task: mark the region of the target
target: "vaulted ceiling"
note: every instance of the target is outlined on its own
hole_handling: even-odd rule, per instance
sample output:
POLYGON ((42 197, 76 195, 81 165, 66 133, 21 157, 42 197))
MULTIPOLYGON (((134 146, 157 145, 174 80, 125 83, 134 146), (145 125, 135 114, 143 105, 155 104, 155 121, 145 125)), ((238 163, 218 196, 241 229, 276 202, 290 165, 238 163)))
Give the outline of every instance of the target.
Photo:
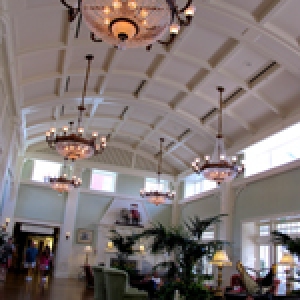
POLYGON ((149 53, 144 48, 136 49, 118 50, 107 44, 91 42, 89 32, 83 21, 76 39, 78 21, 68 23, 66 10, 58 0, 2 0, 2 20, 5 27, 4 40, 6 44, 15 107, 23 123, 26 151, 46 151, 45 132, 52 126, 61 127, 77 117, 77 106, 81 97, 86 66, 85 55, 89 53, 94 54, 95 58, 92 67, 86 101, 88 108, 85 118, 85 131, 97 131, 110 137, 106 156, 97 158, 99 162, 117 164, 116 160, 130 168, 155 169, 155 155, 159 148, 159 137, 166 139, 164 157, 165 171, 171 174, 187 174, 193 158, 212 152, 217 128, 217 118, 218 94, 215 87, 222 84, 226 90, 224 96, 224 132, 229 153, 238 151, 258 140, 300 119, 300 80, 299 16, 300 0, 194 0, 197 10, 191 26, 184 28, 172 46, 168 48, 156 44, 149 53), (145 168, 147 160, 152 165, 145 168))

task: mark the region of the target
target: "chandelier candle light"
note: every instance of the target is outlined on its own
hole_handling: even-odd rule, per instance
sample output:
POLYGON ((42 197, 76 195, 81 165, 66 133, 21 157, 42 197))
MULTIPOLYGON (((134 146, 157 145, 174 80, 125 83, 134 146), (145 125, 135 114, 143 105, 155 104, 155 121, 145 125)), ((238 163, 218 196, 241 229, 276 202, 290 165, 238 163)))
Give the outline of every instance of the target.
POLYGON ((82 95, 82 101, 78 108, 78 121, 77 128, 74 128, 74 122, 69 122, 69 126, 63 126, 61 133, 56 133, 56 128, 51 128, 50 131, 46 132, 46 140, 50 148, 54 149, 62 156, 72 161, 79 159, 84 159, 89 158, 94 155, 101 153, 106 147, 106 137, 102 137, 97 141, 98 134, 97 132, 93 132, 91 137, 84 136, 84 129, 82 126, 82 120, 83 114, 86 109, 84 103, 90 71, 91 62, 94 58, 93 55, 87 55, 86 57, 88 64, 86 71, 86 75, 82 95))
POLYGON ((72 188, 77 188, 81 186, 82 182, 81 178, 76 178, 78 177, 74 176, 70 179, 68 178, 66 170, 66 164, 64 164, 63 169, 63 174, 58 177, 49 177, 48 180, 53 190, 54 190, 60 193, 61 194, 65 192, 69 192, 72 188))
POLYGON ((180 30, 180 26, 186 26, 190 25, 196 9, 192 4, 193 0, 188 0, 182 8, 178 8, 175 0, 78 0, 77 7, 73 7, 65 0, 61 0, 62 4, 68 9, 69 17, 70 22, 74 21, 77 15, 82 15, 87 25, 91 32, 91 39, 96 42, 104 41, 121 49, 146 46, 147 51, 151 49, 153 43, 157 42, 164 45, 170 45, 175 39, 180 30), (169 39, 165 41, 160 40, 169 28, 169 39))
POLYGON ((205 160, 202 164, 200 158, 196 158, 192 164, 193 171, 198 174, 203 174, 204 178, 209 180, 214 181, 218 184, 220 184, 225 181, 229 181, 233 179, 244 171, 244 165, 238 165, 236 155, 229 158, 226 155, 224 140, 222 132, 222 109, 223 107, 222 94, 224 91, 224 87, 216 87, 220 94, 220 103, 218 123, 218 133, 216 137, 216 142, 214 150, 212 157, 208 156, 205 156, 205 160))
POLYGON ((146 191, 146 189, 141 189, 140 191, 140 195, 141 197, 145 197, 149 202, 154 204, 157 205, 165 203, 166 199, 173 200, 175 196, 175 191, 169 191, 165 192, 161 191, 160 177, 162 173, 162 148, 164 140, 164 138, 160 138, 160 151, 158 154, 158 169, 157 176, 158 174, 157 181, 157 188, 156 190, 146 191))

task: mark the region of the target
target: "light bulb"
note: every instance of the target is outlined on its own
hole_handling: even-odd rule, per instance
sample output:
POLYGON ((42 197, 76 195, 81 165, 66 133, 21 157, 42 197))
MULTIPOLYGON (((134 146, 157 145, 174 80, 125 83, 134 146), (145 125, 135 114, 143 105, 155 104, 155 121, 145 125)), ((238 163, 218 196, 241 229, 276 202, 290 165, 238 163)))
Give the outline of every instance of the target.
POLYGON ((171 23, 170 30, 170 34, 177 35, 179 33, 180 27, 178 24, 174 23, 172 25, 171 23))
POLYGON ((131 9, 136 9, 137 5, 135 1, 128 1, 128 7, 131 9))
POLYGON ((147 17, 149 13, 146 9, 142 9, 140 13, 143 18, 146 18, 147 17))
POLYGON ((193 17, 195 13, 196 9, 196 7, 192 5, 189 6, 189 7, 185 9, 184 14, 187 16, 193 17))
POLYGON ((114 8, 115 9, 120 9, 122 7, 122 3, 120 1, 116 0, 115 1, 114 0, 112 4, 114 8))
POLYGON ((50 131, 51 133, 55 133, 56 132, 56 128, 51 128, 50 131))
POLYGON ((103 9, 103 13, 105 14, 109 14, 110 12, 110 8, 107 6, 106 5, 103 9))

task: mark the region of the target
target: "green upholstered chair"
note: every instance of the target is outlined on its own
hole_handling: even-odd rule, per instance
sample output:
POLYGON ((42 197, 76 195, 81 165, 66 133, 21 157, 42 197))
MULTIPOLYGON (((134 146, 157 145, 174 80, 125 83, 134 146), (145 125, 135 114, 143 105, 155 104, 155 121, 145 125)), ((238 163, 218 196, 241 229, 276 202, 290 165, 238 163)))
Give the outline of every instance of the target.
POLYGON ((106 300, 105 284, 104 275, 104 267, 97 266, 93 266, 95 267, 92 267, 94 274, 94 299, 101 300, 106 300))
POLYGON ((106 300, 148 300, 148 294, 135 288, 130 288, 128 281, 128 275, 126 272, 119 270, 110 268, 105 268, 104 271, 105 288, 106 294, 106 300))

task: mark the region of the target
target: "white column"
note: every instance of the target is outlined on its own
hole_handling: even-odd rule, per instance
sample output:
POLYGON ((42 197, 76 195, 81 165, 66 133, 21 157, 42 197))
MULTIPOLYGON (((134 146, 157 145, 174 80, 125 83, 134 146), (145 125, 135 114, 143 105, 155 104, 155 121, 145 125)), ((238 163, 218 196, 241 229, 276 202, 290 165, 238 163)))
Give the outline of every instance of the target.
POLYGON ((231 250, 233 247, 232 243, 233 241, 233 217, 235 200, 235 196, 234 191, 232 187, 231 182, 224 182, 220 188, 220 214, 228 214, 224 218, 223 216, 222 221, 219 225, 219 239, 231 243, 231 246, 225 248, 228 255, 233 264, 232 267, 223 267, 223 286, 230 285, 230 279, 231 275, 235 272, 235 265, 236 261, 233 257, 233 254, 231 250))
POLYGON ((4 203, 1 219, 0 217, 0 224, 4 224, 6 219, 7 218, 11 219, 6 229, 7 232, 11 235, 12 235, 14 225, 14 221, 13 221, 15 209, 18 197, 18 193, 20 184, 20 180, 22 171, 22 169, 24 162, 24 156, 19 156, 17 160, 17 163, 15 169, 14 176, 14 180, 11 184, 10 188, 11 190, 9 194, 9 199, 7 199, 4 203))
POLYGON ((179 202, 180 198, 179 191, 180 193, 179 189, 180 185, 178 181, 174 182, 174 187, 176 194, 173 201, 172 206, 172 217, 171 224, 172 226, 176 226, 179 225, 180 216, 179 209, 179 202))
MULTIPOLYGON (((62 278, 68 278, 70 274, 71 270, 72 262, 71 264, 72 252, 75 238, 75 231, 74 231, 77 212, 80 189, 74 187, 67 195, 65 211, 63 224, 60 229, 60 233, 57 251, 56 256, 55 273, 55 277, 62 278), (66 232, 70 232, 70 238, 66 240, 66 232)), ((75 167, 74 174, 75 176, 80 177, 82 172, 82 168, 75 167)))

